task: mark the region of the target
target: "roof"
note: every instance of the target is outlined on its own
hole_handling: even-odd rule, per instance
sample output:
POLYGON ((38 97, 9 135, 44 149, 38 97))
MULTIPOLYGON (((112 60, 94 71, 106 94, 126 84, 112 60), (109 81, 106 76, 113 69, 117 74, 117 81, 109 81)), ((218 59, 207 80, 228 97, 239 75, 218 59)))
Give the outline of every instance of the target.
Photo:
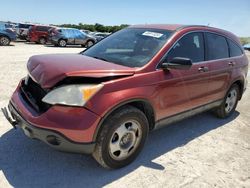
POLYGON ((161 29, 173 31, 177 30, 177 29, 182 27, 186 25, 176 24, 145 24, 143 25, 133 25, 129 27, 132 28, 146 28, 157 29, 161 29))
POLYGON ((202 25, 190 25, 172 24, 146 24, 142 25, 133 25, 129 27, 132 28, 141 28, 160 29, 172 31, 181 31, 200 30, 204 30, 212 32, 220 33, 221 34, 226 35, 235 41, 239 44, 240 44, 238 37, 236 36, 232 33, 228 31, 221 29, 213 27, 202 25))

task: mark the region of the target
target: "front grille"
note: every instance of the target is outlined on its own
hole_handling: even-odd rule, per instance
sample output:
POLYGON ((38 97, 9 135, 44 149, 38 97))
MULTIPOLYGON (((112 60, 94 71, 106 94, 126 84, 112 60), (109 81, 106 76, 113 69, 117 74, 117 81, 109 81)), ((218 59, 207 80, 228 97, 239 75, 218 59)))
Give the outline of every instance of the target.
POLYGON ((29 77, 25 79, 27 80, 25 81, 23 81, 21 85, 21 94, 23 98, 26 102, 30 104, 30 106, 34 109, 39 113, 41 113, 46 111, 52 106, 46 103, 42 102, 42 98, 48 93, 47 91, 40 87, 40 85, 35 82, 29 77))

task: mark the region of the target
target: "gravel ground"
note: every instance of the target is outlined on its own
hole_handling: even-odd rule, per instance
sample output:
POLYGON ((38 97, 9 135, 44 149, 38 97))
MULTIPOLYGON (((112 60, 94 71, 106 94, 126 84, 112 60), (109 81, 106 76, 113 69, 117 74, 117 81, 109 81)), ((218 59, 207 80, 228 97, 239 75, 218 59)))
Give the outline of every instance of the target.
MULTIPOLYGON (((151 133, 144 149, 141 154, 134 163, 122 169, 110 171, 102 168, 93 160, 91 156, 83 155, 62 153, 54 150, 39 141, 29 139, 19 130, 13 130, 11 126, 0 113, 0 188, 15 187, 119 187, 135 187, 139 188, 146 187, 250 187, 250 142, 249 138, 250 132, 250 92, 248 88, 243 98, 239 103, 237 110, 231 118, 224 120, 218 119, 209 113, 204 113, 151 133)), ((6 105, 19 80, 26 75, 26 63, 29 57, 36 54, 53 53, 75 53, 79 52, 83 49, 79 47, 58 48, 18 42, 8 47, 0 47, 0 107, 6 105)))

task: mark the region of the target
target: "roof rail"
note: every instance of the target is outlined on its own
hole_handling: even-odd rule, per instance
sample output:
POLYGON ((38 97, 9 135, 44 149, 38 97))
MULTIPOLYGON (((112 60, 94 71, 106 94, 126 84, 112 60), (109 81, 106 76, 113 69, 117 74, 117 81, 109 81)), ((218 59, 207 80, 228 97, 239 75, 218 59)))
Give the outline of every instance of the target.
POLYGON ((180 27, 176 29, 179 30, 186 28, 193 27, 198 27, 211 28, 216 28, 214 27, 203 25, 182 25, 184 26, 180 26, 180 27))

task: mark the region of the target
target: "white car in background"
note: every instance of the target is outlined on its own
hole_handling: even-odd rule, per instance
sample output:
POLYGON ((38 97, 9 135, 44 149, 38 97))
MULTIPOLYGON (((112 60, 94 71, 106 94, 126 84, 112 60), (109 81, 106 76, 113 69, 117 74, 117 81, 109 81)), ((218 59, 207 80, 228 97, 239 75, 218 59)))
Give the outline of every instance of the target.
POLYGON ((27 40, 28 33, 29 27, 34 25, 35 24, 20 23, 19 24, 18 23, 16 27, 16 31, 18 38, 19 38, 23 40, 27 40))
POLYGON ((250 51, 250 43, 246 44, 243 46, 244 49, 250 51))

